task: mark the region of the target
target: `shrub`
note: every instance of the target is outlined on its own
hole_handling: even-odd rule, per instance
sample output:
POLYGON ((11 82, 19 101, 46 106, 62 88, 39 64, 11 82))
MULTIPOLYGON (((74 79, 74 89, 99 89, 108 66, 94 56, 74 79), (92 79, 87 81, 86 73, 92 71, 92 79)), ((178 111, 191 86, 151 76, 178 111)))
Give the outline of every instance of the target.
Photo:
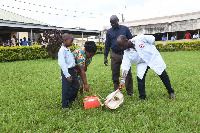
POLYGON ((97 53, 101 54, 104 53, 105 45, 96 45, 97 47, 97 53))
POLYGON ((200 41, 191 41, 189 42, 169 42, 164 45, 165 44, 160 43, 156 43, 156 45, 155 45, 158 50, 158 51, 162 52, 171 51, 187 51, 200 50, 200 41))
POLYGON ((30 60, 35 59, 48 58, 49 56, 45 48, 41 48, 41 46, 34 46, 28 47, 30 46, 26 46, 18 47, 20 46, 10 47, 2 47, 1 45, 0 50, 0 62, 12 61, 23 60, 30 60))
MULTIPOLYGON (((56 59, 58 51, 60 47, 61 46, 55 45, 51 45, 51 47, 48 47, 50 51, 54 50, 54 52, 50 52, 48 53, 46 48, 44 46, 44 48, 40 46, 30 46, 32 47, 27 46, 23 47, 25 46, 19 47, 20 46, 12 47, 0 47, 0 62, 12 61, 23 60, 29 60, 36 59, 47 58, 52 57, 50 58, 56 59), (51 57, 49 53, 53 54, 51 55, 51 57)), ((200 50, 200 41, 191 41, 189 42, 169 42, 164 45, 165 44, 160 43, 156 43, 156 45, 155 45, 158 50, 158 51, 162 52, 171 51, 189 51, 200 50)), ((97 53, 102 54, 104 53, 105 45, 98 45, 97 43, 97 53)), ((70 47, 71 52, 72 52, 77 48, 81 46, 74 46, 74 45, 70 47)))

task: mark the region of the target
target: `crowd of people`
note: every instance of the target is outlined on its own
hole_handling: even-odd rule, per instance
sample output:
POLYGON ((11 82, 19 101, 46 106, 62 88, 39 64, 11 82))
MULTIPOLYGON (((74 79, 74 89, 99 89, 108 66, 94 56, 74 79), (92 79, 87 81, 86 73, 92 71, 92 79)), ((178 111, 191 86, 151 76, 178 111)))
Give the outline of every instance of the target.
POLYGON ((6 40, 1 42, 1 39, 0 42, 0 46, 8 47, 15 46, 31 46, 38 45, 38 43, 35 39, 31 40, 29 37, 27 41, 26 37, 23 38, 23 41, 22 39, 18 39, 14 34, 13 36, 10 40, 6 40))
MULTIPOLYGON (((184 33, 183 39, 198 39, 199 37, 200 36, 196 33, 193 34, 193 37, 191 34, 191 32, 190 34, 187 30, 185 34, 184 33)), ((176 38, 177 40, 176 35, 172 35, 171 40, 172 42, 176 40, 176 38)), ((168 40, 166 36, 165 37, 165 33, 162 37, 162 41, 164 41, 168 40)))
MULTIPOLYGON (((146 100, 145 85, 145 77, 149 69, 154 70, 158 75, 162 81, 166 88, 170 99, 175 99, 174 89, 172 89, 169 77, 165 69, 166 65, 160 54, 155 46, 155 37, 151 35, 145 35, 133 37, 128 27, 123 25, 119 25, 119 18, 115 15, 110 16, 110 23, 112 27, 107 31, 106 36, 105 48, 104 57, 104 65, 108 67, 108 54, 110 53, 111 64, 112 78, 114 90, 122 90, 125 84, 127 95, 132 96, 133 94, 133 80, 131 70, 131 62, 136 63, 137 65, 137 79, 139 95, 139 102, 146 100), (120 77, 120 69, 122 70, 121 81, 119 81, 120 77)), ((73 52, 70 51, 69 47, 72 46, 73 36, 66 33, 62 35, 63 42, 61 47, 58 53, 58 63, 61 69, 62 89, 62 107, 65 109, 70 109, 70 105, 74 102, 77 96, 79 89, 83 94, 83 89, 85 92, 89 92, 89 86, 86 75, 87 68, 96 52, 97 48, 95 42, 91 41, 87 41, 84 46, 78 48, 73 52)))

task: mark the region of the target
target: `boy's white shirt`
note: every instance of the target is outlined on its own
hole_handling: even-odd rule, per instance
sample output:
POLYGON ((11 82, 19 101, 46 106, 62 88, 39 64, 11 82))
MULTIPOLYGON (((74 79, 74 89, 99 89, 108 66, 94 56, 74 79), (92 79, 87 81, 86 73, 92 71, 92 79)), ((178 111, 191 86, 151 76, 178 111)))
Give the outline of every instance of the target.
POLYGON ((62 70, 62 71, 66 78, 67 78, 71 76, 68 71, 68 68, 71 68, 75 66, 75 60, 69 48, 67 47, 61 46, 61 47, 58 53, 58 63, 62 70))
MULTIPOLYGON (((166 65, 160 54, 156 48, 155 45, 155 37, 151 35, 139 35, 141 36, 137 36, 131 39, 131 41, 135 40, 135 45, 136 51, 134 52, 130 50, 125 50, 122 62, 121 69, 124 70, 129 71, 129 70, 131 66, 131 62, 135 63, 139 63, 137 65, 137 76, 141 79, 142 79, 147 68, 148 65, 151 69, 152 69, 160 76, 166 67, 166 65)), ((123 74, 123 71, 122 72, 123 74)))

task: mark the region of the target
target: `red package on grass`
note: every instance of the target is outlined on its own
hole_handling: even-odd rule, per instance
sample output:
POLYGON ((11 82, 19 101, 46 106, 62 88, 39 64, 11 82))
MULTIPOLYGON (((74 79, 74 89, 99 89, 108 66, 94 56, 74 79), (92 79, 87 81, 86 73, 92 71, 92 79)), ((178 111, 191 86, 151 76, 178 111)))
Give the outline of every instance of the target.
POLYGON ((99 98, 97 97, 99 96, 89 96, 85 98, 83 98, 83 105, 85 109, 87 109, 91 108, 100 107, 102 104, 99 98))

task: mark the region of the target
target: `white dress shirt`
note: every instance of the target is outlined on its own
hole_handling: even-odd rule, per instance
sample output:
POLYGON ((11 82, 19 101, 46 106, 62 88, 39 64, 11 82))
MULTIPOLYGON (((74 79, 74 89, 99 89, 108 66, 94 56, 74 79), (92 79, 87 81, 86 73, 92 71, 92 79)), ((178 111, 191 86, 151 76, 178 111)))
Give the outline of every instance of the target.
POLYGON ((122 59, 121 69, 124 70, 129 71, 129 70, 131 66, 131 62, 134 63, 140 63, 144 62, 144 61, 133 48, 128 48, 130 49, 124 50, 123 61, 122 59))
POLYGON ((75 66, 75 60, 69 48, 67 47, 61 46, 61 47, 58 53, 58 63, 62 70, 62 71, 66 78, 71 76, 68 72, 68 68, 71 68, 75 66))
POLYGON ((160 54, 156 48, 155 45, 155 37, 151 35, 140 35, 142 36, 137 36, 132 39, 131 38, 132 42, 134 39, 136 51, 134 52, 126 50, 125 49, 124 54, 121 67, 122 70, 129 70, 131 65, 131 62, 136 63, 138 63, 137 68, 137 76, 141 79, 142 79, 147 68, 148 65, 151 69, 152 69, 160 76, 166 67, 166 65, 160 54))
POLYGON ((193 38, 196 39, 198 38, 198 34, 195 35, 194 33, 193 38))

